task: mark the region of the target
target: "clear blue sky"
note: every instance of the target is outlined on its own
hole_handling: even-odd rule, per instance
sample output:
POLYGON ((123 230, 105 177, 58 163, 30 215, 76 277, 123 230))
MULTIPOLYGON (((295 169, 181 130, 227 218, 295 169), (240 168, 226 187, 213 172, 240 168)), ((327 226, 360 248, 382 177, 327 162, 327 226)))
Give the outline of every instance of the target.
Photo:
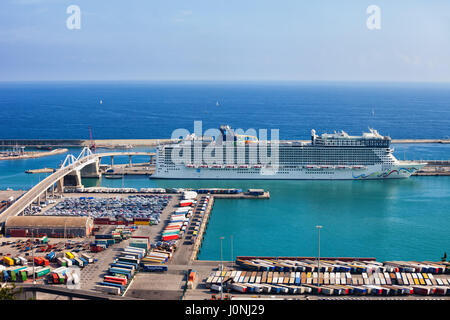
POLYGON ((450 81, 450 0, 370 0, 323 0, 311 1, 289 0, 71 0, 0 0, 0 81, 33 80, 315 80, 340 81, 450 81), (81 7, 81 30, 67 30, 66 25, 66 9, 71 3, 81 7), (366 26, 367 15, 366 8, 373 3, 381 8, 381 30, 368 30, 366 26))

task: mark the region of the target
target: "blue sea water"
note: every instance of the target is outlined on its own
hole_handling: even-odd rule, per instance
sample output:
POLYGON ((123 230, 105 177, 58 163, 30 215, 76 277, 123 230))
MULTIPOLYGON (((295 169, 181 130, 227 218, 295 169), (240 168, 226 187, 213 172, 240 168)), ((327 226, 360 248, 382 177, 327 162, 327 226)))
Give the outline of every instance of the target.
POLYGON ((216 128, 222 124, 244 129, 253 128, 280 129, 280 139, 309 139, 311 128, 321 132, 342 129, 352 134, 359 134, 370 126, 396 139, 409 138, 441 138, 450 135, 450 84, 361 83, 315 83, 297 82, 275 83, 238 83, 234 82, 224 83, 130 82, 51 82, 47 83, 0 83, 0 107, 2 118, 0 129, 0 138, 89 139, 89 125, 96 139, 117 138, 168 138, 175 128, 193 129, 193 120, 203 120, 203 129, 216 128))
MULTIPOLYGON (((0 106, 3 120, 0 129, 0 138, 89 139, 88 126, 92 127, 95 138, 167 138, 175 128, 193 129, 193 120, 202 120, 204 129, 229 124, 235 128, 278 128, 282 139, 308 139, 311 128, 323 132, 343 129, 352 134, 359 134, 370 126, 394 138, 442 138, 450 136, 450 84, 262 83, 95 83, 0 83, 0 106)), ((179 181, 151 180, 146 177, 127 177, 122 180, 84 179, 85 186, 94 185, 136 187, 229 187, 270 189, 271 200, 216 200, 199 258, 209 260, 220 259, 220 236, 224 236, 224 258, 231 256, 230 235, 234 238, 233 255, 314 256, 317 251, 317 224, 324 225, 321 234, 321 256, 373 256, 380 260, 393 259, 438 259, 449 249, 450 179, 446 177, 413 177, 407 180, 371 181, 179 181)), ((57 155, 52 157, 24 160, 0 161, 0 188, 28 189, 47 175, 25 175, 24 170, 47 167, 57 167, 66 155, 57 155)), ((436 144, 394 144, 397 159, 450 159, 450 145, 436 144)), ((114 159, 114 163, 127 163, 128 157, 114 159)), ((75 148, 68 151, 75 154, 81 150, 75 148)))

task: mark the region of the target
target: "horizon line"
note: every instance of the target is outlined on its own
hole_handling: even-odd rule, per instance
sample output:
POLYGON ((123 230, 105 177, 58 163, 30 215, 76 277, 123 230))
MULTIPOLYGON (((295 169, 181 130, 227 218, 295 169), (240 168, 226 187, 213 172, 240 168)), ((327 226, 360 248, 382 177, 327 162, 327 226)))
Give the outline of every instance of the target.
POLYGON ((197 79, 188 78, 184 79, 56 79, 34 80, 0 80, 0 83, 47 83, 62 82, 66 83, 75 82, 145 82, 184 82, 188 83, 203 82, 224 82, 228 83, 237 82, 251 82, 268 83, 272 82, 281 83, 402 83, 421 84, 419 83, 428 84, 450 84, 450 80, 441 80, 443 81, 435 80, 312 80, 290 79, 197 79))

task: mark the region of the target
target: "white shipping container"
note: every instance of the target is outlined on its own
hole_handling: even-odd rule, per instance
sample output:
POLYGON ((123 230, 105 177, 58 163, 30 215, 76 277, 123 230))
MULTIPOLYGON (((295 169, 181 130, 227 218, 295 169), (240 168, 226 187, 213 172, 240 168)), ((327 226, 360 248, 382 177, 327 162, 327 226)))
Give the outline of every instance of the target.
POLYGON ((67 268, 65 267, 61 267, 54 269, 53 272, 56 273, 61 273, 67 270, 67 268))
POLYGON ((67 262, 67 266, 69 267, 72 266, 72 260, 65 257, 63 259, 67 262))

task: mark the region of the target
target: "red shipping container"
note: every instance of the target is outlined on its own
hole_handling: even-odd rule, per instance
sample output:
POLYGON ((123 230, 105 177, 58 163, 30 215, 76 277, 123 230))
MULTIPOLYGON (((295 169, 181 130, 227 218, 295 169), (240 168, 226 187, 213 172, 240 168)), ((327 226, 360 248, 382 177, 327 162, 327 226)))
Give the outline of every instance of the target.
POLYGON ((163 241, 175 240, 179 239, 179 235, 178 234, 174 234, 174 235, 165 236, 163 237, 163 241))
POLYGON ((110 280, 117 281, 121 284, 124 285, 126 285, 127 281, 127 279, 123 278, 116 277, 110 276, 106 276, 104 277, 104 281, 106 281, 106 282, 110 280))

